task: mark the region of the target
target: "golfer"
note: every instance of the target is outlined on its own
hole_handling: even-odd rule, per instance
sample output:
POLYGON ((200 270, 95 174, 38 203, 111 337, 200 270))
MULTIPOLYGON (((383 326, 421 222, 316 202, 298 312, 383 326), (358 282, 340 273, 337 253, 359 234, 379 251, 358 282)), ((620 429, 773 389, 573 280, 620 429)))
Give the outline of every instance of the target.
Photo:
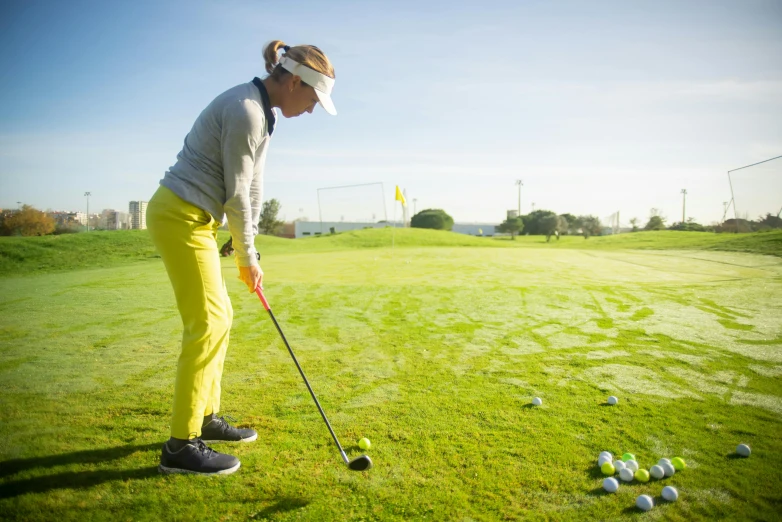
POLYGON ((231 474, 241 466, 236 457, 211 450, 205 442, 251 442, 257 439, 256 430, 235 428, 220 415, 221 379, 233 314, 232 308, 222 275, 216 233, 226 215, 239 277, 251 292, 261 285, 263 276, 254 242, 262 205, 262 187, 265 158, 276 123, 276 107, 286 119, 312 112, 319 102, 329 114, 337 114, 331 99, 335 74, 329 59, 316 46, 304 45, 291 47, 276 39, 263 49, 268 77, 239 85, 219 95, 201 112, 187 136, 176 163, 165 174, 147 208, 147 223, 154 245, 161 256, 173 288, 184 329, 175 383, 170 438, 163 446, 159 470, 164 473, 231 474))

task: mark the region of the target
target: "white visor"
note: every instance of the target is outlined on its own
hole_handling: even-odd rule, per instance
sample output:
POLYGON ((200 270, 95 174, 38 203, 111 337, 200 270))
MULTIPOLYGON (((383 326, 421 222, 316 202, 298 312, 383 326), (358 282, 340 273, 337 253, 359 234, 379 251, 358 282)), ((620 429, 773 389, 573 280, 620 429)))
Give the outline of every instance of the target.
POLYGON ((291 73, 300 76, 303 82, 313 87, 320 103, 327 113, 336 116, 337 112, 330 96, 334 86, 335 80, 308 67, 297 62, 290 58, 283 56, 280 60, 280 64, 283 68, 291 73))

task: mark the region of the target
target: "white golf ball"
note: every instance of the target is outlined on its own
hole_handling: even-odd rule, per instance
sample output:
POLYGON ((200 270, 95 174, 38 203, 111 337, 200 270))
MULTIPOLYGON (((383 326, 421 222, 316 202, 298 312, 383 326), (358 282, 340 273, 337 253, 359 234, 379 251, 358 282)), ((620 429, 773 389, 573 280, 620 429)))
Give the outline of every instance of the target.
POLYGON ((663 488, 661 495, 664 499, 671 502, 676 501, 678 497, 678 492, 673 486, 667 486, 663 488))
POLYGON ((634 478, 634 472, 628 468, 623 468, 619 473, 620 479, 623 481, 627 482, 631 482, 634 478))
POLYGON ((648 511, 652 509, 653 505, 653 498, 648 495, 640 495, 636 501, 636 506, 644 511, 648 511))
POLYGON ((633 472, 638 471, 639 467, 638 463, 634 460, 629 460, 625 462, 625 467, 633 471, 633 472))
POLYGON ((665 475, 665 473, 663 469, 660 465, 655 465, 650 468, 649 472, 652 477, 656 479, 662 479, 665 475))
POLYGON ((663 463, 661 466, 663 470, 666 477, 670 477, 674 475, 675 473, 675 469, 672 464, 668 463, 663 463))
POLYGON ((751 451, 750 447, 746 444, 739 444, 736 449, 736 453, 741 456, 745 457, 749 457, 751 453, 751 451))
POLYGON ((612 454, 610 452, 606 451, 602 451, 599 455, 599 457, 608 456, 606 457, 612 458, 612 454))
POLYGON ((616 405, 618 402, 618 398, 614 396, 610 396, 607 401, 609 405, 616 405))
POLYGON ((542 399, 538 397, 535 397, 532 402, 533 405, 537 406, 541 406, 542 404, 542 399))
POLYGON ((618 481, 614 477, 610 477, 603 480, 603 489, 608 492, 613 493, 617 491, 619 487, 618 481))
POLYGON ((626 463, 620 460, 616 460, 613 464, 617 472, 621 472, 621 470, 627 468, 626 463))
POLYGON ((661 466, 665 463, 671 464, 671 463, 670 459, 664 458, 660 458, 657 464, 661 466))
POLYGON ((609 462, 609 463, 612 462, 612 458, 609 456, 601 456, 598 460, 598 466, 601 467, 604 463, 609 462))

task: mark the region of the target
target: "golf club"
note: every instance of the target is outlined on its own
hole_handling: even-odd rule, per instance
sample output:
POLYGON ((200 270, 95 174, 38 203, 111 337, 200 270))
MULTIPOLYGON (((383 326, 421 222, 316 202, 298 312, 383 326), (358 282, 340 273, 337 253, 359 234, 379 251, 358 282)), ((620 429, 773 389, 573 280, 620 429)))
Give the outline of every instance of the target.
POLYGON ((351 460, 349 460, 331 426, 303 371, 281 328, 278 323, 265 297, 261 286, 256 289, 256 293, 260 299, 264 307, 269 314, 274 324, 296 365, 331 435, 338 448, 343 460, 349 469, 356 471, 364 471, 372 468, 372 460, 366 455, 362 455, 351 460))

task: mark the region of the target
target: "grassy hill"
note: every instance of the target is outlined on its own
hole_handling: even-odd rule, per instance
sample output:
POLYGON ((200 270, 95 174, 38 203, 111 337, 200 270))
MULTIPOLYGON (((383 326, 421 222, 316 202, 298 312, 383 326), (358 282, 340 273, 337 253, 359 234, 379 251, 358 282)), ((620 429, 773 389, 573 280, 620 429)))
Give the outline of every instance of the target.
MULTIPOLYGON (((747 234, 715 234, 671 231, 647 232, 590 238, 586 240, 581 237, 565 236, 559 241, 546 242, 543 236, 522 236, 512 241, 508 238, 482 238, 447 232, 417 229, 386 229, 363 230, 292 240, 266 236, 256 237, 256 245, 263 255, 322 252, 370 248, 390 248, 393 236, 396 247, 455 247, 593 249, 608 250, 627 249, 724 250, 782 256, 782 231, 747 234)), ((7 276, 45 271, 65 271, 79 268, 112 266, 158 258, 147 231, 97 231, 88 233, 38 237, 0 237, 0 274, 7 276)), ((227 239, 227 233, 220 232, 220 241, 227 239)))

